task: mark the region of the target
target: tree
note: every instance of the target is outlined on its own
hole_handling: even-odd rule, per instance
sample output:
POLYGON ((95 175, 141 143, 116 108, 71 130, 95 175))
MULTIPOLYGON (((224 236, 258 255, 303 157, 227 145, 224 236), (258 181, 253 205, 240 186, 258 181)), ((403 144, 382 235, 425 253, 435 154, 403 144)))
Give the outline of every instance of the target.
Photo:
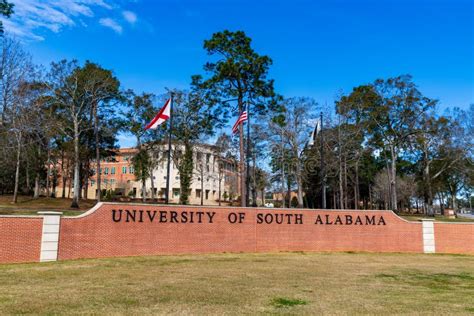
POLYGON ((100 136, 106 133, 107 128, 112 128, 115 122, 119 122, 115 118, 114 104, 119 100, 119 88, 120 84, 117 78, 113 76, 112 71, 104 69, 98 65, 87 60, 85 65, 78 70, 77 78, 82 82, 82 88, 86 92, 85 96, 88 100, 94 127, 93 131, 95 146, 95 156, 97 175, 97 201, 100 202, 101 198, 101 175, 100 171, 101 153, 101 141, 100 136))
POLYGON ((141 181, 142 183, 142 201, 145 202, 146 200, 146 181, 150 176, 150 168, 149 168, 151 157, 146 149, 140 148, 137 154, 132 157, 132 163, 134 167, 135 176, 136 180, 141 181))
POLYGON ((156 130, 149 131, 145 133, 144 127, 156 115, 157 111, 153 104, 154 95, 147 93, 143 93, 137 96, 131 89, 124 93, 126 108, 122 115, 124 116, 122 123, 124 129, 136 137, 137 147, 137 153, 132 161, 134 163, 136 172, 136 178, 142 181, 142 198, 144 202, 146 198, 146 176, 150 177, 152 188, 152 197, 154 197, 154 190, 153 169, 157 166, 150 152, 156 150, 155 143, 158 138, 163 135, 164 131, 162 127, 156 130))
MULTIPOLYGON (((204 69, 210 76, 200 86, 207 90, 207 99, 220 104, 226 117, 228 112, 238 117, 246 105, 251 115, 258 112, 263 112, 276 105, 267 100, 274 97, 273 80, 267 79, 268 70, 273 61, 267 56, 262 56, 255 52, 251 46, 251 39, 242 31, 231 32, 227 30, 212 34, 211 39, 204 41, 204 48, 214 60, 205 64, 204 69)), ((239 131, 240 170, 241 174, 241 205, 246 206, 245 154, 244 133, 242 125, 239 131)), ((194 77, 199 81, 201 76, 194 77)))
MULTIPOLYGON (((84 177, 81 177, 81 169, 84 165, 88 166, 90 157, 88 150, 94 142, 103 143, 99 147, 103 145, 104 138, 112 147, 115 140, 115 132, 105 133, 105 123, 99 128, 99 118, 101 113, 98 109, 99 105, 104 105, 115 97, 119 82, 112 76, 110 71, 104 70, 96 65, 88 62, 82 67, 75 61, 69 61, 64 60, 57 63, 52 63, 48 83, 51 92, 50 101, 57 116, 57 121, 61 123, 61 131, 74 142, 74 193, 71 207, 78 207, 82 184, 86 183, 90 174, 88 168, 82 171, 84 177), (91 134, 92 126, 96 126, 97 131, 91 134), (97 137, 99 132, 103 138, 97 137), (106 133, 109 137, 105 138, 106 133)), ((108 113, 109 118, 114 116, 109 111, 108 113)), ((114 120, 106 121, 111 124, 114 120)))
POLYGON ((224 177, 224 172, 225 168, 224 163, 225 163, 224 159, 229 150, 231 141, 229 136, 225 134, 221 134, 218 138, 215 144, 215 148, 214 153, 218 160, 218 186, 218 202, 220 207, 222 195, 221 193, 222 189, 222 181, 224 177))
POLYGON ((215 130, 222 127, 224 121, 221 108, 211 101, 207 100, 199 78, 195 77, 192 84, 192 88, 190 92, 180 91, 174 91, 173 126, 173 136, 177 144, 175 148, 173 156, 180 175, 180 204, 189 204, 189 195, 193 174, 193 153, 196 143, 204 137, 214 136, 215 130))
POLYGON ((411 76, 407 75, 386 79, 378 79, 372 85, 355 88, 363 94, 361 97, 367 102, 359 103, 356 112, 367 124, 370 138, 370 142, 382 150, 388 152, 390 192, 390 206, 394 211, 398 210, 397 200, 397 188, 396 184, 397 174, 397 160, 402 151, 408 147, 413 136, 420 132, 417 127, 422 114, 434 107, 435 101, 425 97, 421 93, 413 82, 411 76))
MULTIPOLYGON (((2 15, 7 18, 8 18, 14 13, 13 6, 14 8, 14 4, 9 2, 5 0, 1 0, 0 3, 0 15, 2 15)), ((1 36, 4 32, 3 24, 1 20, 0 22, 0 34, 1 36)))

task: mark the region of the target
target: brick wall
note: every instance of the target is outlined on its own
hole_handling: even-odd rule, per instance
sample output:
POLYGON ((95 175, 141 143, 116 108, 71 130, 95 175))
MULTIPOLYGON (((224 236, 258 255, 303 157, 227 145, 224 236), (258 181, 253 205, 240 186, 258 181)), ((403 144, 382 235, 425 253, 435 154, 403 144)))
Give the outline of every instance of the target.
POLYGON ((474 224, 470 223, 444 223, 434 222, 434 228, 436 252, 441 253, 474 254, 474 224))
POLYGON ((43 221, 41 217, 25 217, 3 216, 0 219, 0 262, 4 263, 25 262, 38 262, 40 257, 40 252, 42 232, 42 225, 43 221))
MULTIPOLYGON (((421 223, 408 222, 387 211, 315 211, 239 208, 154 206, 138 205, 123 205, 105 204, 96 211, 79 218, 63 218, 61 222, 59 249, 59 259, 65 259, 124 256, 188 253, 233 252, 298 251, 362 251, 385 252, 423 252, 421 223), (215 212, 212 223, 208 223, 207 215, 203 215, 203 223, 170 223, 170 211, 188 212, 188 222, 190 212, 215 212), (281 216, 302 214, 302 224, 292 221, 289 225, 286 216, 282 224, 276 224, 275 214, 281 216), (241 221, 233 224, 229 222, 229 213, 235 213, 238 220, 241 212, 245 218, 241 221), (366 214, 369 219, 383 217, 384 223, 366 224, 366 214), (112 210, 122 213, 120 222, 114 222, 112 218, 112 210), (160 211, 167 212, 167 222, 159 222, 160 211), (136 213, 135 221, 130 217, 127 222, 125 210, 136 213), (151 223, 147 212, 157 212, 151 223), (273 223, 266 223, 264 219, 271 220, 269 215, 266 219, 266 214, 273 214, 273 223), (346 216, 352 217, 352 224, 346 224, 346 216), (362 218, 363 225, 355 222, 358 215, 362 218), (336 221, 338 214, 342 220, 342 224, 336 221), (329 221, 332 225, 327 224, 326 215, 330 216, 329 221), (261 214, 260 219, 262 223, 258 223, 257 214, 261 214), (315 222, 320 214, 320 222, 315 222)), ((230 215, 233 222, 235 216, 230 215)))
MULTIPOLYGON (((100 205, 78 217, 58 217, 59 242, 56 247, 58 260, 86 258, 192 253, 295 251, 357 251, 380 252, 426 252, 427 237, 434 237, 435 253, 447 253, 474 254, 474 223, 434 223, 431 232, 423 231, 421 222, 407 222, 389 211, 368 211, 296 210, 184 206, 130 205, 109 203, 100 205)), ((0 263, 40 261, 43 227, 42 217, 14 216, 0 216, 0 263)), ((51 251, 52 243, 44 246, 44 251, 51 251)))

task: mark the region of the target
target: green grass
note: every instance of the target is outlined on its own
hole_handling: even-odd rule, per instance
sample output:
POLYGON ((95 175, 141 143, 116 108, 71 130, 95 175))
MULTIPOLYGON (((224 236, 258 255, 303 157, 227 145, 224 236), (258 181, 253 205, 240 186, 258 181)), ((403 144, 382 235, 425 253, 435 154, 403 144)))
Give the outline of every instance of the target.
POLYGON ((247 314, 422 314, 440 315, 467 314, 474 312, 474 256, 406 254, 339 253, 274 253, 270 254, 227 254, 139 257, 68 261, 40 264, 0 265, 0 315, 17 314, 61 315, 68 314, 78 315, 127 314, 139 315, 164 314, 193 314, 201 315, 230 314, 234 315, 247 314))
POLYGON ((474 222, 474 219, 458 217, 456 218, 450 218, 445 216, 439 215, 434 216, 436 217, 429 216, 425 216, 417 214, 413 215, 409 214, 401 214, 399 216, 409 221, 420 221, 420 220, 425 218, 430 219, 434 219, 435 221, 446 222, 474 222))
POLYGON ((286 307, 290 307, 300 305, 306 305, 307 303, 306 301, 299 299, 280 298, 276 298, 271 301, 272 305, 278 308, 286 307))

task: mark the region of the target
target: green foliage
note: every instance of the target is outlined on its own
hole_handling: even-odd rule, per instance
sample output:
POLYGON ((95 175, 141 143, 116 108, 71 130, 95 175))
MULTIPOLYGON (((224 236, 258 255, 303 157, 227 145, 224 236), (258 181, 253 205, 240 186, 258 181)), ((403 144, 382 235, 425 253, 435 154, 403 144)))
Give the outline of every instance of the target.
POLYGON ((291 206, 292 208, 296 208, 298 205, 298 201, 297 197, 293 196, 291 199, 291 206))
POLYGON ((183 157, 180 159, 180 163, 178 164, 178 168, 180 175, 180 203, 184 205, 189 204, 189 198, 190 188, 192 183, 193 169, 193 154, 192 147, 188 144, 183 145, 185 148, 183 157))
POLYGON ((147 150, 140 148, 137 154, 133 156, 131 161, 133 166, 135 170, 134 172, 136 180, 143 181, 147 180, 150 176, 150 169, 149 167, 151 158, 147 150))
MULTIPOLYGON (((7 18, 9 18, 14 12, 13 8, 15 4, 11 3, 10 3, 6 0, 1 0, 0 3, 0 15, 2 15, 7 18)), ((0 36, 3 35, 4 31, 3 24, 0 20, 0 36)))
POLYGON ((275 307, 280 308, 287 307, 291 307, 300 305, 304 305, 308 304, 308 302, 300 299, 293 299, 281 297, 277 298, 274 298, 272 301, 272 305, 275 307))

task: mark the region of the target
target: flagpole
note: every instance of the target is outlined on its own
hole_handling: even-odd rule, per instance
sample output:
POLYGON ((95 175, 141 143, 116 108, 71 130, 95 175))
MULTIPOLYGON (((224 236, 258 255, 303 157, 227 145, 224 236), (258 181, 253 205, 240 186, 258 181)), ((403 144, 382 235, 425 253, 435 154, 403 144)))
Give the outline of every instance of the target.
POLYGON ((166 186, 165 203, 169 205, 169 201, 170 181, 170 177, 171 157, 171 146, 172 130, 173 126, 172 122, 173 118, 172 112, 173 106, 173 92, 171 92, 170 95, 170 116, 169 120, 170 120, 169 128, 168 149, 168 156, 167 169, 166 186))
POLYGON ((323 136, 323 112, 321 112, 320 115, 320 122, 321 126, 320 135, 321 133, 320 142, 321 142, 320 147, 321 163, 320 167, 321 171, 321 193, 322 209, 326 209, 326 185, 325 180, 326 182, 326 177, 324 168, 324 164, 323 141, 324 141, 323 136))
POLYGON ((249 191, 250 175, 249 169, 250 161, 250 116, 249 105, 248 101, 246 102, 247 108, 247 143, 246 164, 246 206, 250 206, 250 195, 249 191))

